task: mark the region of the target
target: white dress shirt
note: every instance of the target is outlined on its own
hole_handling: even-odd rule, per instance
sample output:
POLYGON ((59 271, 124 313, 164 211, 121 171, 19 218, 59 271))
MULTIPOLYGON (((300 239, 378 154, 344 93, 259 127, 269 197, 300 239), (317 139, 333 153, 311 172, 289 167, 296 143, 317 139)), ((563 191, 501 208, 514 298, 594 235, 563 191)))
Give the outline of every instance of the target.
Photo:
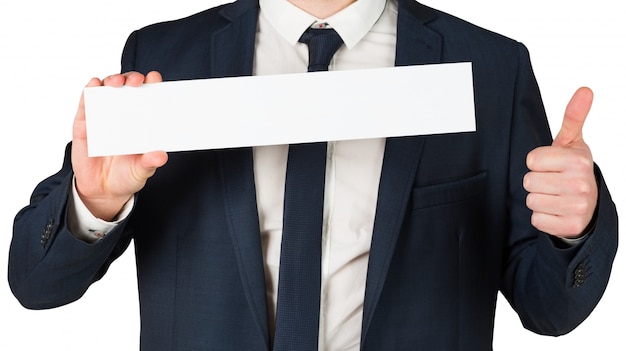
MULTIPOLYGON (((320 329, 320 350, 359 350, 366 276, 385 142, 384 138, 347 141, 330 141, 328 145, 324 208, 320 329)), ((393 66, 395 58, 397 4, 395 0, 379 0, 357 1, 329 18, 319 19, 301 10, 287 1, 273 0, 260 0, 260 14, 257 29, 253 75, 262 75, 307 72, 308 48, 297 40, 307 28, 316 24, 326 23, 338 32, 345 44, 338 50, 330 64, 329 70, 361 69, 393 66)), ((254 172, 266 279, 268 307, 272 331, 274 320, 278 285, 284 190, 288 145, 254 147, 254 172)), ((78 237, 92 242, 104 236, 127 215, 134 204, 131 199, 115 222, 105 222, 92 216, 82 203, 75 190, 71 196, 70 227, 78 237)), ((293 118, 299 118, 295 110, 293 118)))
MULTIPOLYGON (((334 141, 328 142, 326 180, 324 203, 324 223, 322 235, 322 280, 320 324, 320 350, 358 350, 360 341, 365 283, 385 141, 384 139, 334 141)), ((307 28, 318 23, 327 23, 338 32, 345 44, 338 50, 330 64, 329 70, 359 69, 394 66, 397 8, 392 0, 385 8, 385 1, 357 1, 342 11, 326 19, 317 19, 285 1, 260 0, 261 9, 256 40, 256 53, 253 73, 257 75, 307 72, 308 52, 305 44, 298 43, 298 39, 307 28)), ((267 294, 270 311, 274 313, 277 296, 282 224, 284 185, 288 145, 254 147, 255 176, 262 242, 264 251, 267 294)))

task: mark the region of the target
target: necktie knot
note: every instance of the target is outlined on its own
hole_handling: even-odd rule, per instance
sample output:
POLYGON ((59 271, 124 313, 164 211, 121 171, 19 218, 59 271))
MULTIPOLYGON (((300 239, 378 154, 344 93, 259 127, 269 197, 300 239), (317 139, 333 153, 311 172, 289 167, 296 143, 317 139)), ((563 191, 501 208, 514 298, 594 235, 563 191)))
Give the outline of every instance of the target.
POLYGON ((308 72, 323 71, 327 71, 332 58, 336 52, 343 43, 343 41, 337 32, 331 28, 308 28, 303 34, 299 40, 299 42, 306 44, 309 50, 309 61, 308 72))

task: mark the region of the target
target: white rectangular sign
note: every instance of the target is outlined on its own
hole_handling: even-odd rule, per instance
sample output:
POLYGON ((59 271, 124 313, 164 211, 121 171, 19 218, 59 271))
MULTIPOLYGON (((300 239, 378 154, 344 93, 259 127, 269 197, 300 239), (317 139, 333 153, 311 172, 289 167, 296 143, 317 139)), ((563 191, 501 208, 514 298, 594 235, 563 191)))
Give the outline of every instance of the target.
POLYGON ((179 151, 359 139, 475 131, 474 97, 471 63, 455 63, 358 70, 178 81, 149 84, 138 87, 92 87, 84 89, 89 156, 143 153, 156 150, 179 151))

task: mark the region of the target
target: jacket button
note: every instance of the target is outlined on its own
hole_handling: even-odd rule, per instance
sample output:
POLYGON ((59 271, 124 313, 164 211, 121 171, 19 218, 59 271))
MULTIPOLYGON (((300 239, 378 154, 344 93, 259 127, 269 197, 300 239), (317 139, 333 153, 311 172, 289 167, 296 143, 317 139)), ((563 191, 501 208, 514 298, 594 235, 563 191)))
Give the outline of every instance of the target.
POLYGON ((584 284, 585 281, 587 276, 587 269, 585 263, 581 263, 575 268, 574 272, 574 276, 573 287, 577 288, 584 284))
POLYGON ((42 233, 40 243, 42 247, 45 247, 50 238, 52 231, 54 227, 54 220, 50 218, 42 233))

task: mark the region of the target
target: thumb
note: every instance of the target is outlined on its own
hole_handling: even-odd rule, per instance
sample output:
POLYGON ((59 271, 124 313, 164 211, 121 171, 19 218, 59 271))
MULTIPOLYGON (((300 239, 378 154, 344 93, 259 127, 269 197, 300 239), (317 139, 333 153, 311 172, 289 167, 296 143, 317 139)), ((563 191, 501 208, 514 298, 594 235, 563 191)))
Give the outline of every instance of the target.
POLYGON ((162 151, 155 151, 139 155, 139 157, 134 169, 134 174, 136 178, 139 182, 144 182, 154 174, 158 168, 164 165, 168 161, 168 156, 166 152, 162 151))
POLYGON ((577 141, 582 140, 582 131, 584 123, 589 112, 590 111, 593 99, 593 94, 592 90, 586 87, 581 87, 573 95, 566 108, 561 128, 554 140, 552 146, 558 146, 565 147, 577 141))

